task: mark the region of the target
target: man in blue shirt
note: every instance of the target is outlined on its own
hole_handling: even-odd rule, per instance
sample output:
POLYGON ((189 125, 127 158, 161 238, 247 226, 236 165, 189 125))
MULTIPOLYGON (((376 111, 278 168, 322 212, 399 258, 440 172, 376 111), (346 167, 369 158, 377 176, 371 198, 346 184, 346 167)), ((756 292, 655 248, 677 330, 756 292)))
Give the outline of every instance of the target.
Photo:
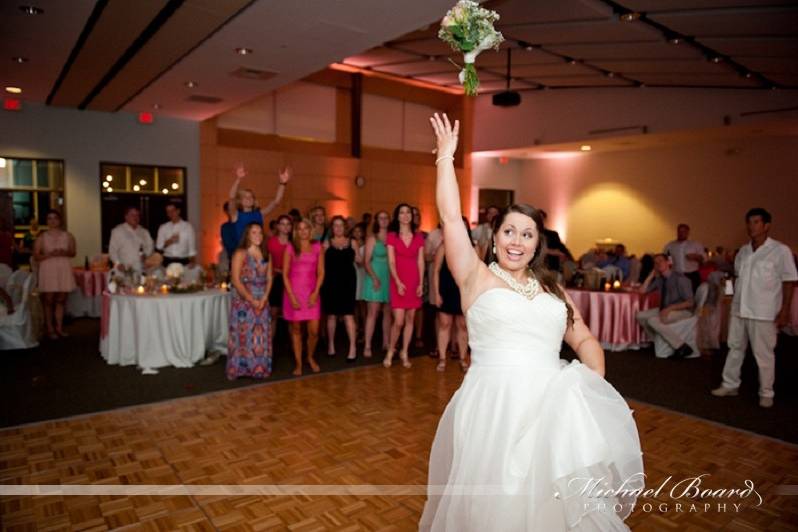
POLYGON ((640 293, 647 293, 656 290, 660 291, 660 307, 638 312, 636 318, 650 336, 661 335, 675 351, 670 358, 694 358, 701 355, 694 352, 686 342, 669 324, 691 317, 693 313, 694 304, 691 280, 683 274, 672 270, 670 262, 667 256, 663 254, 657 254, 654 258, 654 269, 640 288, 640 293))
POLYGON ((626 255, 626 250, 624 244, 617 244, 613 253, 608 254, 607 259, 598 262, 597 266, 600 268, 604 268, 606 266, 615 266, 621 270, 624 280, 628 279, 630 272, 630 262, 626 255))

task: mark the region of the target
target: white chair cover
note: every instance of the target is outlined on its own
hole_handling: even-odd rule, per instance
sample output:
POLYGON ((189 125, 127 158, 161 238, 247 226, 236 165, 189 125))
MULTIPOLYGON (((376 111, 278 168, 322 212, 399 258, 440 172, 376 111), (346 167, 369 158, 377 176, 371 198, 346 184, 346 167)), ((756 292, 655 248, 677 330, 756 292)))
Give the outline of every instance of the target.
MULTIPOLYGON (((675 332, 685 339, 685 343, 697 354, 700 352, 697 342, 697 331, 699 319, 707 300, 707 296, 709 291, 709 285, 703 282, 698 288, 695 295, 695 310, 693 316, 670 324, 669 325, 675 332)), ((656 335, 654 342, 655 357, 660 358, 668 358, 673 354, 674 350, 660 335, 656 335)))
POLYGON ((34 287, 34 277, 30 272, 18 271, 12 274, 8 281, 6 288, 14 303, 14 312, 0 319, 0 350, 23 349, 39 346, 30 310, 31 294, 34 287))
POLYGON ((0 263, 0 286, 5 287, 9 278, 11 277, 12 271, 11 267, 4 263, 0 263))

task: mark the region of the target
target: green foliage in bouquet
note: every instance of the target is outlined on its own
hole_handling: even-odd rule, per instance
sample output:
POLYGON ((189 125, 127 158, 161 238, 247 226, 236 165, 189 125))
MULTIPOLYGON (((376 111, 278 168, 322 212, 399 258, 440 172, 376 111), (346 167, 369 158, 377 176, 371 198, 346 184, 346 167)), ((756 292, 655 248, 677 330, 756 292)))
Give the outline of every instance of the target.
POLYGON ((449 10, 442 21, 438 36, 442 40, 451 46, 454 51, 463 53, 465 64, 460 73, 459 78, 467 95, 473 96, 477 94, 479 81, 474 64, 477 55, 483 51, 492 48, 497 50, 504 39, 501 33, 495 30, 494 23, 500 18, 497 12, 480 7, 478 3, 472 0, 460 0, 453 8, 449 10))

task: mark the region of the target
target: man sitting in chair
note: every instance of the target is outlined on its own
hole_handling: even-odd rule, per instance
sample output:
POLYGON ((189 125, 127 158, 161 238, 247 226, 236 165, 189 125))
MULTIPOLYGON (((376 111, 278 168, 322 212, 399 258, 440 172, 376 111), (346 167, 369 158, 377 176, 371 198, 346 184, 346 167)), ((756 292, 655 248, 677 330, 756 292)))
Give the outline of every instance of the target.
POLYGON ((670 262, 667 256, 663 254, 657 254, 654 258, 654 269, 646 279, 640 289, 640 293, 648 293, 656 290, 660 290, 660 307, 638 312, 636 318, 641 325, 652 338, 656 335, 660 335, 674 349, 674 353, 669 358, 679 359, 689 357, 699 356, 687 343, 685 338, 679 335, 670 325, 676 322, 693 316, 694 299, 691 281, 683 274, 672 270, 670 262))

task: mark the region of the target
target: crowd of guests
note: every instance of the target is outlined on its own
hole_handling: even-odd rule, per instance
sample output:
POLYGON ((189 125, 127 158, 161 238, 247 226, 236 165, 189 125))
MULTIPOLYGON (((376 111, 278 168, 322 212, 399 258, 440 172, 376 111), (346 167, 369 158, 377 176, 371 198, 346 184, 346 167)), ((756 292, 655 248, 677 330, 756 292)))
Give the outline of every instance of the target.
POLYGON ((441 252, 442 232, 438 229, 429 234, 420 230, 420 210, 406 203, 398 204, 392 212, 365 213, 359 221, 334 215, 329 221, 324 207, 314 207, 304 216, 296 210, 276 216, 267 226, 265 219, 281 200, 291 177, 290 169, 281 170, 277 195, 268 205, 259 209, 251 190, 239 186, 247 173, 239 167, 225 209, 228 219, 219 230, 224 249, 220 264, 230 261, 230 277, 234 290, 231 308, 227 374, 230 379, 243 376, 264 377, 271 373, 271 345, 275 333, 274 321, 279 317, 288 323, 295 364, 294 375, 301 375, 305 364, 314 372, 321 370, 315 355, 320 336, 325 332, 327 356, 336 356, 335 338, 339 322, 343 324, 348 342, 346 361, 356 361, 358 334, 362 330, 363 356, 370 359, 377 350, 373 344, 377 325, 381 322, 382 364, 389 368, 397 357, 405 368, 411 367, 409 349, 420 342, 424 303, 436 304, 442 308, 439 318, 439 369, 444 370, 452 329, 463 369, 467 368, 467 339, 459 299, 441 252))
MULTIPOLYGON (((324 207, 316 206, 303 215, 296 208, 265 221, 281 201, 292 176, 289 168, 279 171, 277 195, 266 205, 259 208, 253 191, 241 186, 247 171, 238 167, 224 211, 228 221, 219 228, 223 250, 218 262, 228 270, 233 290, 229 318, 227 378, 270 376, 272 368, 272 346, 278 318, 287 321, 295 364, 294 375, 302 375, 304 362, 314 372, 321 371, 315 353, 320 338, 325 339, 327 356, 336 356, 335 340, 339 322, 343 324, 348 342, 346 361, 356 361, 358 340, 362 340, 365 359, 384 352, 383 365, 390 368, 397 356, 403 367, 410 368, 410 344, 421 347, 424 308, 435 308, 437 370, 444 371, 451 352, 465 371, 468 366, 468 337, 458 289, 447 266, 440 226, 429 233, 420 230, 420 210, 403 202, 392 210, 364 214, 360 220, 335 216, 328 220, 324 207), (381 326, 381 347, 374 346, 378 322, 381 326)), ((576 260, 555 231, 544 227, 545 263, 568 286, 583 273, 595 269, 641 293, 659 292, 659 307, 640 311, 635 317, 650 337, 663 339, 672 348, 672 359, 696 358, 695 341, 676 324, 694 316, 698 305, 717 304, 724 290, 733 294, 728 340, 729 349, 721 386, 711 391, 716 396, 736 395, 744 353, 750 343, 759 369, 761 407, 772 406, 777 331, 788 323, 793 288, 797 280, 796 259, 787 246, 767 236, 773 219, 768 211, 756 207, 745 215, 750 242, 732 253, 718 246, 713 252, 690 238, 690 226, 679 223, 675 239, 663 246, 662 252, 641 257, 628 256, 624 244, 590 250, 576 260), (733 290, 723 284, 730 276, 737 276, 733 290)), ((124 211, 124 221, 112 230, 108 250, 115 271, 142 273, 177 263, 196 268, 197 241, 192 225, 182 219, 179 204, 166 205, 167 222, 159 227, 155 240, 140 223, 140 211, 132 206, 124 211)), ((66 336, 64 317, 67 295, 76 287, 71 263, 75 255, 75 238, 64 229, 61 214, 53 209, 46 214, 46 231, 33 224, 16 251, 30 254, 43 304, 47 337, 54 340, 66 336)), ((485 257, 493 239, 492 222, 501 210, 493 205, 486 209, 481 224, 470 230, 476 251, 485 257)), ((13 308, 10 297, 0 288, 0 303, 13 308)))

